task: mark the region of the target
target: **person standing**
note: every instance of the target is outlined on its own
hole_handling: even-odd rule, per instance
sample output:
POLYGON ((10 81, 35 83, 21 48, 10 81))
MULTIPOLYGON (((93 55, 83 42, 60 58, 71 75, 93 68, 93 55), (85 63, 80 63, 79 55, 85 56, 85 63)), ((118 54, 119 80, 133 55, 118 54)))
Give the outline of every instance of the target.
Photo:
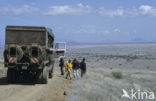
POLYGON ((79 67, 79 63, 76 58, 75 58, 72 63, 72 67, 74 74, 74 78, 79 78, 79 74, 78 71, 79 67))
POLYGON ((67 79, 69 75, 70 79, 72 79, 71 75, 72 65, 70 58, 67 62, 66 60, 65 67, 67 73, 66 78, 67 79))
POLYGON ((86 73, 86 67, 85 58, 83 58, 80 64, 81 73, 81 77, 83 77, 86 73))
POLYGON ((59 61, 60 71, 61 71, 61 75, 64 75, 64 60, 62 56, 59 61))

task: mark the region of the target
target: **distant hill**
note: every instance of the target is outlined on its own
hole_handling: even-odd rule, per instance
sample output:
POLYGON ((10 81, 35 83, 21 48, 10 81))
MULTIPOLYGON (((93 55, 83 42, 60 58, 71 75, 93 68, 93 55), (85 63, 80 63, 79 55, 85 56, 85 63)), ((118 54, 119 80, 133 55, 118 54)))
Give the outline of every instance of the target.
MULTIPOLYGON (((156 41, 150 41, 152 42, 144 40, 140 38, 136 38, 136 39, 131 40, 133 41, 122 42, 110 40, 104 40, 100 42, 85 42, 77 41, 69 39, 56 39, 55 43, 56 42, 66 42, 68 46, 69 45, 89 45, 104 44, 151 44, 156 43, 156 41)), ((3 47, 5 42, 3 41, 5 40, 0 40, 0 48, 2 46, 3 47)))

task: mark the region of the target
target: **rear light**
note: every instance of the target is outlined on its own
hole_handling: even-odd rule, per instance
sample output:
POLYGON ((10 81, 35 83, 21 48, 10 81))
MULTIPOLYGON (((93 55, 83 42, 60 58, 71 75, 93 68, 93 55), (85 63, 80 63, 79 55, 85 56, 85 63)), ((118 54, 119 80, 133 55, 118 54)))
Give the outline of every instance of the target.
POLYGON ((40 61, 36 58, 34 57, 33 57, 31 59, 31 63, 36 64, 40 61))
POLYGON ((16 47, 11 47, 9 51, 9 55, 8 62, 11 63, 16 63, 17 59, 16 56, 17 52, 16 51, 16 47))
POLYGON ((9 63, 16 63, 16 59, 17 61, 16 57, 17 56, 13 57, 9 57, 9 63))

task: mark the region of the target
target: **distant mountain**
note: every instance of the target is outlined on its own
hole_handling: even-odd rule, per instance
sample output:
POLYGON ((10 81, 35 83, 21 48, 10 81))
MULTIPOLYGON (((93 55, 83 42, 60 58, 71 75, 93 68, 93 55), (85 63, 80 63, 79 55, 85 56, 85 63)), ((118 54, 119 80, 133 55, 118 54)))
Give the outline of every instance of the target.
MULTIPOLYGON (((125 42, 121 41, 116 41, 108 39, 100 40, 102 41, 97 40, 93 42, 93 41, 84 42, 82 41, 78 41, 70 39, 56 39, 55 42, 66 42, 68 46, 69 45, 88 45, 103 44, 129 44, 133 43, 131 44, 140 43, 156 43, 156 39, 155 41, 148 41, 141 38, 137 38, 133 39, 130 41, 125 42)), ((0 40, 0 48, 2 46, 3 48, 4 44, 4 40, 0 40)))
POLYGON ((141 38, 135 38, 131 41, 136 42, 146 42, 148 41, 141 38))

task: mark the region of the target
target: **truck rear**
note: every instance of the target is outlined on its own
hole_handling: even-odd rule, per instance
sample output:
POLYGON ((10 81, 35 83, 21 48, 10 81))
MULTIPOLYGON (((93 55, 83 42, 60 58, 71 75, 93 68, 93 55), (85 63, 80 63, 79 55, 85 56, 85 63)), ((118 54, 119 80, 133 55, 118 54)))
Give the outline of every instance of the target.
MULTIPOLYGON (((16 82, 21 77, 28 79, 30 79, 38 82, 39 83, 47 83, 48 79, 49 78, 47 77, 52 78, 53 74, 53 70, 54 66, 55 58, 60 56, 60 54, 64 56, 64 54, 66 50, 64 47, 63 50, 56 49, 54 43, 54 38, 55 38, 53 33, 52 30, 44 27, 24 26, 8 26, 7 25, 6 30, 4 57, 4 61, 5 67, 8 67, 7 76, 9 84, 11 82, 16 82)), ((66 46, 65 44, 64 42, 64 46, 66 46)))

